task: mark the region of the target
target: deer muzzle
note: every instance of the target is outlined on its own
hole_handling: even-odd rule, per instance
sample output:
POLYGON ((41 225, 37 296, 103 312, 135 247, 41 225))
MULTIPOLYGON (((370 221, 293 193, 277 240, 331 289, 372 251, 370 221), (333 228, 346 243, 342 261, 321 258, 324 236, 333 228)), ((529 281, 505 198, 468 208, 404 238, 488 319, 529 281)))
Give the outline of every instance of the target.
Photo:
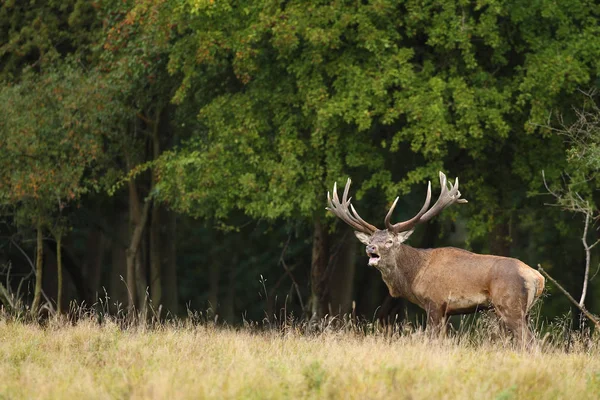
POLYGON ((378 251, 377 246, 369 244, 366 248, 366 252, 369 258, 369 260, 368 265, 371 266, 376 267, 378 264, 380 260, 380 255, 378 251))

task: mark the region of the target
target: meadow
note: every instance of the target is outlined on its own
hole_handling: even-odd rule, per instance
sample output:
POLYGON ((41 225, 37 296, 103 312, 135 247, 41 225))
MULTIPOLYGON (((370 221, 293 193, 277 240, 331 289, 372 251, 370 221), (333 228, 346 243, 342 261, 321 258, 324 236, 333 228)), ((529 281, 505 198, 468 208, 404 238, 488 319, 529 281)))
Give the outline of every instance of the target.
POLYGON ((531 351, 517 351, 508 339, 479 337, 472 333, 457 334, 443 340, 431 339, 420 330, 370 333, 349 329, 327 329, 319 334, 307 334, 298 329, 273 329, 231 328, 185 322, 159 325, 152 328, 124 327, 109 320, 100 325, 91 320, 72 323, 49 321, 46 325, 0 320, 0 399, 308 399, 321 398, 344 399, 525 399, 597 399, 600 394, 600 345, 598 340, 571 339, 570 345, 544 342, 531 351))

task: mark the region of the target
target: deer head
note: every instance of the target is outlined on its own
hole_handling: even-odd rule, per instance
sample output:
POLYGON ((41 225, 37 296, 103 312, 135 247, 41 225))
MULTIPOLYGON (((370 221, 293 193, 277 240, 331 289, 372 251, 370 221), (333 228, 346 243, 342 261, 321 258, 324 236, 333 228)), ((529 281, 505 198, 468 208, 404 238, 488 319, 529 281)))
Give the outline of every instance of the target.
POLYGON ((348 197, 351 180, 348 179, 340 202, 337 192, 337 184, 334 182, 333 198, 328 191, 328 209, 339 218, 355 229, 355 234, 360 241, 366 245, 366 251, 369 258, 368 264, 381 270, 388 269, 394 265, 401 244, 407 240, 413 232, 416 225, 428 221, 447 207, 454 203, 467 203, 467 200, 460 198, 461 194, 458 188, 458 177, 453 185, 448 183, 445 174, 440 172, 441 193, 435 204, 430 209, 431 193, 431 182, 428 183, 426 199, 422 208, 414 217, 408 220, 394 224, 390 223, 391 217, 399 198, 395 199, 384 220, 386 229, 381 230, 363 220, 357 212, 348 197))

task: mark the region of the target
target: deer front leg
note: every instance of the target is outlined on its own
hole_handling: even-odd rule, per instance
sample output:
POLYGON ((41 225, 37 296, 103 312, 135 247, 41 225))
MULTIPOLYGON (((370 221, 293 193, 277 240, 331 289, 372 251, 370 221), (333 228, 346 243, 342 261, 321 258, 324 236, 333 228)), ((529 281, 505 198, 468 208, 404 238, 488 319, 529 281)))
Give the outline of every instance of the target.
POLYGON ((446 306, 438 306, 431 304, 426 307, 427 317, 427 322, 426 329, 429 333, 432 338, 445 338, 447 333, 447 325, 446 306))

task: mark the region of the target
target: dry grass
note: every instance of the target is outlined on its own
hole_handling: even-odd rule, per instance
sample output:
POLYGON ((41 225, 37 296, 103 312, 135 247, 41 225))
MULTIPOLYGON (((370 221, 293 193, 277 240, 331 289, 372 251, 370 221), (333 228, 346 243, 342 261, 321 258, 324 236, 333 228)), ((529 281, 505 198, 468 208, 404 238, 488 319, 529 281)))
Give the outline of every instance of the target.
POLYGON ((292 330, 285 333, 274 331, 253 333, 248 329, 236 330, 186 324, 164 326, 152 330, 120 328, 110 321, 101 326, 86 322, 73 326, 54 322, 44 326, 0 321, 0 398, 15 399, 49 398, 54 399, 141 398, 177 399, 228 398, 250 399, 285 398, 325 398, 366 399, 387 398, 436 399, 534 398, 539 399, 597 399, 600 393, 600 352, 597 343, 566 352, 555 346, 529 352, 517 352, 501 341, 488 344, 473 344, 472 339, 429 340, 420 332, 387 337, 383 335, 367 335, 333 330, 317 336, 303 335, 292 330))

